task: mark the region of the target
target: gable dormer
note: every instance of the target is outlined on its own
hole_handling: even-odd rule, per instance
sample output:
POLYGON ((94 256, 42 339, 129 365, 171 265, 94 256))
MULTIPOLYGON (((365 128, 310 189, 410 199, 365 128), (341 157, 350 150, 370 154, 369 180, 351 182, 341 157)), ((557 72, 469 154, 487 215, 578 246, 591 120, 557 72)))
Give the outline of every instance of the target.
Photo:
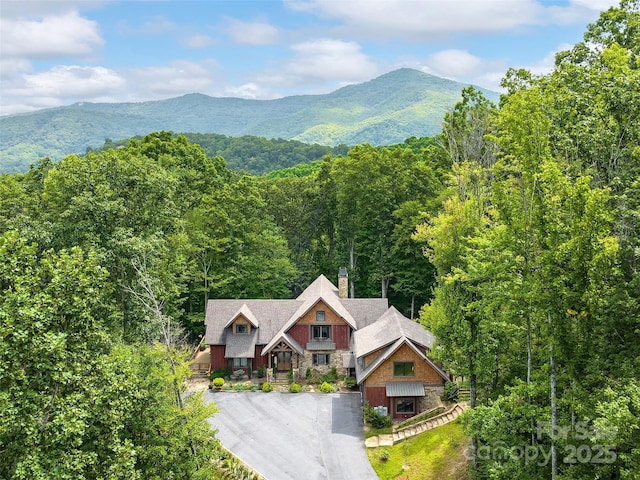
POLYGON ((251 311, 246 304, 243 304, 241 308, 229 319, 224 328, 228 328, 230 333, 236 335, 249 335, 252 331, 252 329, 257 329, 259 326, 259 322, 255 316, 251 311))

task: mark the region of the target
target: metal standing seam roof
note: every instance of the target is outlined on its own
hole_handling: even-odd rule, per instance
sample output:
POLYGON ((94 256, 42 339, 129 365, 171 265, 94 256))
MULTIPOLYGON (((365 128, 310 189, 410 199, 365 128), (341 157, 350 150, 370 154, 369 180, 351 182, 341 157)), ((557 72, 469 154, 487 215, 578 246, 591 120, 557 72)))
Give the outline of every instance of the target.
POLYGON ((386 382, 386 397, 420 397, 425 396, 425 391, 423 382, 386 382))

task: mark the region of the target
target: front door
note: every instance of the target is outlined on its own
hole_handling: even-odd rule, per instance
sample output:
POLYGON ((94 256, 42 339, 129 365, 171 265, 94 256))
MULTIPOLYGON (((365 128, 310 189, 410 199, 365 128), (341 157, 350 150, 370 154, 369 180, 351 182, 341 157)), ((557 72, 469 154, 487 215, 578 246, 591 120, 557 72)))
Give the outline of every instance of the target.
POLYGON ((291 370, 292 365, 291 364, 291 360, 292 356, 290 351, 278 351, 277 354, 277 371, 287 371, 291 370))

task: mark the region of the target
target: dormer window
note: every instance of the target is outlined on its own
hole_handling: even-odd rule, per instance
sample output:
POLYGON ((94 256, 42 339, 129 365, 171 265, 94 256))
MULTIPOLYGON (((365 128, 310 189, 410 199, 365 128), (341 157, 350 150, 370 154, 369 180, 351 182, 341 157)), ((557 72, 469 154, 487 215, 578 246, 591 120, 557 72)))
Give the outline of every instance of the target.
POLYGON ((236 324, 235 327, 235 333, 238 334, 247 334, 248 332, 248 326, 245 324, 236 324))
POLYGON ((316 322, 325 322, 326 317, 325 315, 325 311, 323 310, 320 310, 316 311, 316 322))

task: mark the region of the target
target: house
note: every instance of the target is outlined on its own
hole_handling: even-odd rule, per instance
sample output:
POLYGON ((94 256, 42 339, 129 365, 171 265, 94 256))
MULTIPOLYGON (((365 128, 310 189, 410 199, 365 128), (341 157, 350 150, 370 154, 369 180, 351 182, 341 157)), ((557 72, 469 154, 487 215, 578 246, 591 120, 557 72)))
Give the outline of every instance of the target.
POLYGON ((404 317, 394 308, 389 308, 387 298, 348 298, 346 269, 340 269, 337 288, 322 274, 295 299, 270 300, 250 299, 214 299, 208 301, 205 321, 206 327, 205 342, 210 348, 210 371, 221 369, 242 370, 247 373, 263 368, 272 368, 279 372, 293 372, 294 377, 304 376, 308 369, 315 369, 322 373, 335 366, 338 374, 355 375, 364 397, 373 406, 384 406, 396 417, 409 416, 430 406, 447 377, 426 355, 433 341, 432 335, 418 324, 404 317))
POLYGON ((384 407, 393 418, 406 418, 439 405, 445 382, 449 379, 446 373, 427 356, 434 341, 433 335, 419 324, 404 317, 395 307, 391 307, 376 321, 355 332, 352 338, 352 347, 356 378, 364 398, 370 405, 384 407))

